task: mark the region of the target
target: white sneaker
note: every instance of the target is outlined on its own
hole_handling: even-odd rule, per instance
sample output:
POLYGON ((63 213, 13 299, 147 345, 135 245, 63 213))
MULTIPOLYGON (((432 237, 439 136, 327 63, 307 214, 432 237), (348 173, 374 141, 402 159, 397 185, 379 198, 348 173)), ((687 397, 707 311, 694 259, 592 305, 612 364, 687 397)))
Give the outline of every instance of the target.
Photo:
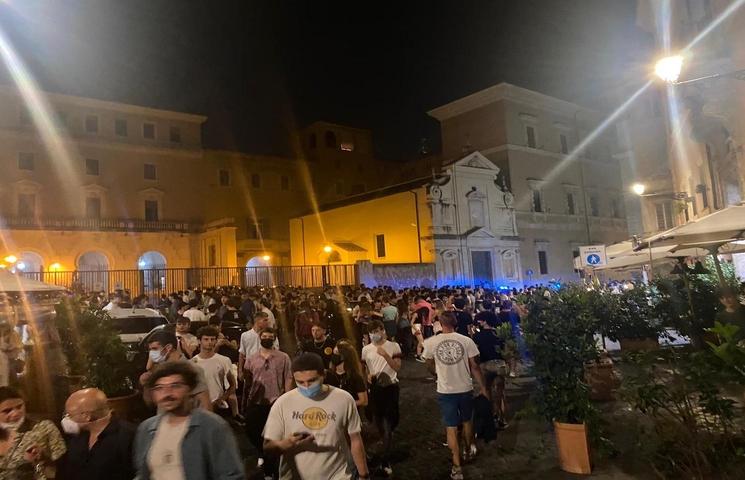
POLYGON ((464 478, 461 468, 457 466, 453 465, 451 470, 450 479, 453 480, 463 480, 464 478))
POLYGON ((259 468, 263 467, 264 463, 264 459, 261 457, 259 457, 257 461, 257 467, 259 468))

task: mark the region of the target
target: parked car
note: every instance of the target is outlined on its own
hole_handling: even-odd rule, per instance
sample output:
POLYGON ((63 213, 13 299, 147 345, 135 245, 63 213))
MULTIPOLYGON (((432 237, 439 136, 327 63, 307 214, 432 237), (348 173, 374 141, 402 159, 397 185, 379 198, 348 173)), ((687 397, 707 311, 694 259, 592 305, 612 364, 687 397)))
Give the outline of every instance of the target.
POLYGON ((129 347, 137 346, 154 328, 168 324, 168 319, 155 309, 145 308, 114 308, 108 312, 116 328, 119 332, 119 336, 123 343, 129 347))

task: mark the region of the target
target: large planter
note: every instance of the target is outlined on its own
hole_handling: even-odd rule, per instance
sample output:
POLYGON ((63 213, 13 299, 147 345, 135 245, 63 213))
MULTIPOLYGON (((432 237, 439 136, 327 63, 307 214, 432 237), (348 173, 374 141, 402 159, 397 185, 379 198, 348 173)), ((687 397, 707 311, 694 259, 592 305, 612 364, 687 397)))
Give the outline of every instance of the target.
POLYGON ((591 469, 590 455, 587 438, 587 433, 585 424, 570 424, 553 421, 554 429, 560 466, 563 471, 576 474, 591 474, 591 469))
POLYGON ((615 373, 613 363, 610 358, 604 358, 598 361, 589 362, 585 363, 584 370, 585 380, 590 388, 590 399, 594 401, 610 401, 614 399, 613 391, 618 387, 618 378, 615 373))
POLYGON ((619 342, 622 352, 645 352, 657 350, 659 349, 659 339, 656 337, 650 337, 648 338, 619 338, 619 342))
POLYGON ((107 402, 109 407, 116 415, 119 419, 132 420, 137 409, 139 402, 141 402, 141 394, 138 390, 128 395, 116 397, 108 398, 107 402))

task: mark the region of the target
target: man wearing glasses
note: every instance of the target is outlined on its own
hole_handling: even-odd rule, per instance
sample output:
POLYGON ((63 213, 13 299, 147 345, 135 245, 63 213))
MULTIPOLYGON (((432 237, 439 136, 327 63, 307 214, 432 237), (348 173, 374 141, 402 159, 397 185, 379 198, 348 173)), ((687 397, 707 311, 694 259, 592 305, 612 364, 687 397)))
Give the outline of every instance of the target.
POLYGON ((245 474, 235 439, 227 423, 217 415, 199 408, 195 408, 190 394, 197 384, 197 374, 192 366, 184 362, 168 362, 156 367, 147 381, 159 414, 146 420, 137 428, 133 457, 138 480, 161 479, 185 480, 187 471, 189 480, 245 480, 245 474))
POLYGON ((287 354, 274 348, 276 333, 272 328, 266 327, 259 332, 260 346, 259 351, 246 359, 244 367, 243 409, 246 420, 246 430, 248 437, 259 453, 258 467, 263 468, 266 478, 271 478, 278 473, 278 465, 276 459, 270 458, 265 459, 263 455, 263 442, 262 433, 268 417, 270 409, 277 398, 286 392, 294 388, 294 381, 291 371, 291 360, 287 354))
POLYGON ((64 480, 82 478, 93 480, 131 480, 134 476, 131 459, 132 445, 135 433, 134 426, 112 415, 106 396, 101 390, 94 388, 86 388, 72 393, 64 405, 66 413, 61 422, 61 426, 65 433, 67 452, 60 462, 60 467, 57 478, 64 480))

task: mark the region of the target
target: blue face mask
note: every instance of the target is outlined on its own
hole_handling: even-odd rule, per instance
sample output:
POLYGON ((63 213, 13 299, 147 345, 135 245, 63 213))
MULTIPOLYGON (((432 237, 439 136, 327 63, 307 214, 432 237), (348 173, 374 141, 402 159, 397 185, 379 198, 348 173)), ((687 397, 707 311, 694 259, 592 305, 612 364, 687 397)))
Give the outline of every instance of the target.
POLYGON ((318 395, 321 390, 322 386, 322 381, 319 381, 308 387, 304 387, 299 385, 297 387, 298 391, 304 396, 308 398, 312 398, 318 395))
POLYGON ((166 354, 161 350, 150 350, 149 353, 149 357, 152 362, 156 364, 161 362, 166 359, 166 354))

